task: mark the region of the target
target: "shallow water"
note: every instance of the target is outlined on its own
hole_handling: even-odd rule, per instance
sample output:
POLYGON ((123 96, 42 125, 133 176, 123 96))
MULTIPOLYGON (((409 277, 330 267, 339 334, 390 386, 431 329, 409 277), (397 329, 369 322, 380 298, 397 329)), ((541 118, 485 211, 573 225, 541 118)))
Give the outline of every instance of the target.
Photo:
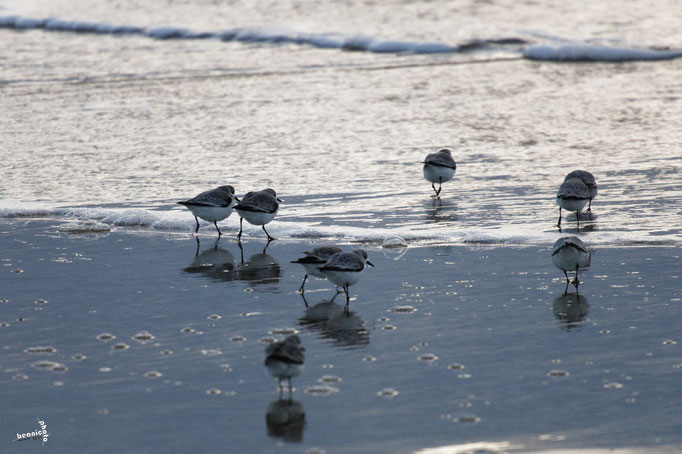
POLYGON ((241 251, 233 241, 202 236, 197 254, 197 239, 181 234, 111 233, 107 235, 70 235, 59 232, 60 224, 14 221, 2 224, 2 356, 0 376, 5 392, 1 426, 19 431, 38 417, 48 423, 50 449, 56 452, 90 451, 96 446, 118 446, 121 452, 213 450, 229 448, 230 452, 302 452, 315 447, 331 452, 412 452, 424 448, 490 441, 488 453, 540 449, 644 447, 652 452, 679 449, 679 322, 680 318, 679 247, 600 248, 594 253, 590 270, 581 274, 580 293, 564 293, 564 276, 551 265, 549 247, 476 248, 456 246, 409 248, 402 256, 368 245, 368 253, 374 265, 351 290, 350 315, 344 315, 341 296, 332 304, 333 289, 324 281, 309 278, 304 299, 296 292, 305 272, 292 262, 308 244, 275 240, 263 254, 264 243, 250 237, 241 251), (299 331, 306 350, 306 371, 294 380, 296 411, 305 413, 305 424, 266 426, 266 412, 279 399, 275 381, 267 375, 263 366, 265 343, 295 330, 299 331), (67 366, 54 372, 44 359, 67 366))

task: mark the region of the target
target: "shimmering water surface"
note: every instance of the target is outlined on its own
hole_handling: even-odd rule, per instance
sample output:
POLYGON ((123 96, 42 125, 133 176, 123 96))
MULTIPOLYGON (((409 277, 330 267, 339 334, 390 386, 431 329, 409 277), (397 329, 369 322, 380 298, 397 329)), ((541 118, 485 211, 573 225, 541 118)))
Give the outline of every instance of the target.
POLYGON ((36 416, 48 422, 50 449, 60 452, 89 451, 115 446, 122 452, 314 452, 410 452, 450 445, 448 453, 633 447, 649 452, 680 452, 679 282, 682 202, 681 61, 676 50, 682 40, 682 11, 675 2, 517 2, 507 1, 353 2, 281 2, 0 0, 0 302, 0 379, 3 389, 4 449, 25 450, 14 432, 35 430, 36 416), (175 203, 222 184, 235 185, 238 197, 250 190, 273 187, 284 201, 268 231, 279 239, 263 253, 262 230, 247 225, 243 252, 233 241, 239 223, 235 214, 220 224, 225 237, 215 246, 215 227, 204 222, 197 248, 192 214, 175 203), (305 301, 296 292, 305 273, 293 261, 314 242, 366 247, 375 265, 352 290, 351 315, 344 315, 329 283, 311 280, 305 301), (276 382, 262 368, 264 345, 297 329, 306 347, 307 370, 295 382, 294 404, 277 402, 276 382), (551 266, 550 247, 561 234, 578 234, 595 253, 578 295, 564 295, 563 275, 551 266), (560 234, 555 193, 565 174, 577 168, 593 172, 600 192, 577 232, 575 214, 568 214, 560 234), (422 175, 422 159, 444 146, 452 149, 458 172, 437 200, 422 175), (381 248, 382 241, 400 236, 410 244, 406 252, 381 248))
POLYGON ((7 429, 5 446, 26 449, 10 443, 12 434, 39 417, 49 423, 49 448, 55 452, 92 451, 97 446, 117 446, 118 452, 214 452, 307 452, 315 447, 331 453, 391 452, 404 453, 435 447, 487 441, 490 453, 562 448, 642 447, 651 452, 676 452, 682 442, 679 431, 680 321, 679 248, 660 247, 597 249, 577 295, 572 287, 565 295, 563 275, 551 265, 549 247, 475 248, 444 246, 408 248, 402 256, 374 246, 365 246, 374 265, 351 290, 350 314, 344 314, 341 297, 330 303, 334 291, 328 283, 310 277, 304 297, 296 292, 305 272, 293 261, 307 245, 284 240, 273 242, 263 254, 264 243, 250 240, 241 251, 233 241, 202 237, 198 249, 195 239, 182 234, 113 233, 98 236, 59 234, 60 224, 15 221, 2 223, 2 329, 0 376, 3 390, 2 426, 7 429), (297 331, 306 349, 306 371, 294 380, 293 404, 278 402, 277 382, 266 374, 263 362, 266 343, 297 331))

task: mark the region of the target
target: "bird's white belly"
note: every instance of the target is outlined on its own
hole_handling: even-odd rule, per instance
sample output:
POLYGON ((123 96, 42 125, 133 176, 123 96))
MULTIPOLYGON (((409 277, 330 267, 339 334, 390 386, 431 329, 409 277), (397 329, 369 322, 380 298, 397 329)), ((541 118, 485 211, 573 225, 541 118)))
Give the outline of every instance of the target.
POLYGON ((323 271, 324 275, 327 279, 333 283, 338 286, 353 285, 360 279, 361 272, 357 271, 323 271))
POLYGON ((560 207, 569 211, 576 211, 574 212, 581 211, 587 204, 589 199, 564 199, 557 196, 557 202, 560 207))
POLYGON ((257 212, 237 209, 238 214, 248 222, 253 225, 265 225, 269 223, 276 215, 277 211, 273 213, 257 212))
POLYGON ((215 222, 220 221, 226 218, 231 214, 233 210, 232 206, 224 207, 196 206, 198 205, 187 205, 187 208, 196 216, 200 218, 209 222, 215 222))
POLYGON ((302 372, 304 368, 304 364, 298 364, 288 363, 281 361, 275 361, 268 362, 267 368, 270 373, 273 377, 280 378, 286 378, 295 377, 299 376, 302 372))
POLYGON ((436 166, 428 164, 425 164, 423 170, 425 179, 433 183, 445 182, 451 180, 455 174, 455 169, 440 166, 436 166))
POLYGON ((552 263, 558 268, 564 271, 575 271, 576 267, 581 268, 587 267, 589 263, 589 254, 571 247, 566 247, 552 256, 552 263))

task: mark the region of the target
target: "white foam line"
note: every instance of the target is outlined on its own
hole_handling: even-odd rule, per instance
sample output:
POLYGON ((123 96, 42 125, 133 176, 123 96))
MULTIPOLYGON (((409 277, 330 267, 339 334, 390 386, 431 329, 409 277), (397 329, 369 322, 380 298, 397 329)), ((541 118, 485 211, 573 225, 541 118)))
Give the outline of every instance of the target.
POLYGON ((330 48, 385 53, 398 53, 425 54, 458 52, 458 47, 440 43, 383 40, 375 38, 329 33, 300 33, 295 31, 258 28, 242 28, 220 31, 197 31, 180 27, 161 27, 147 28, 98 22, 73 21, 56 18, 39 19, 17 16, 0 16, 0 27, 24 30, 32 29, 84 33, 141 35, 156 39, 218 39, 224 41, 305 44, 321 48, 330 48))
MULTIPOLYGON (((527 228, 483 229, 479 228, 453 229, 446 233, 412 228, 408 226, 395 228, 322 225, 276 219, 267 228, 274 237, 287 238, 336 238, 356 241, 381 242, 386 238, 398 236, 410 242, 436 242, 477 246, 502 245, 551 245, 560 237, 565 235, 553 230, 542 232, 527 228)), ((137 208, 80 208, 46 207, 35 204, 11 203, 4 200, 0 210, 0 218, 50 218, 60 220, 96 221, 112 227, 151 229, 161 231, 194 232, 195 220, 188 212, 181 210, 160 211, 137 208)), ((599 231, 590 233, 584 238, 589 247, 633 245, 649 246, 658 245, 680 245, 679 241, 658 237, 649 236, 646 232, 609 232, 599 231)), ((219 224, 224 234, 237 233, 239 226, 238 216, 234 215, 219 224)), ((256 236, 263 234, 260 228, 244 223, 245 234, 256 236)), ((202 222, 200 231, 214 231, 214 227, 209 223, 202 222)))

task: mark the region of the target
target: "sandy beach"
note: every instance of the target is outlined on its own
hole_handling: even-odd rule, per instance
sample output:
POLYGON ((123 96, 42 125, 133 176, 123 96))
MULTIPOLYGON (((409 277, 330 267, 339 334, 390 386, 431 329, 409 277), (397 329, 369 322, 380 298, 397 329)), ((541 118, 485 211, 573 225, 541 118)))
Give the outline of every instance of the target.
MULTIPOLYGON (((276 240, 263 252, 263 239, 246 237, 242 251, 228 234, 217 243, 212 235, 191 236, 186 234, 119 230, 101 234, 61 234, 64 222, 28 219, 5 221, 0 225, 2 330, 0 377, 5 394, 1 423, 11 437, 38 416, 48 424, 51 452, 93 451, 103 446, 117 446, 119 452, 187 451, 274 452, 400 452, 486 441, 489 453, 578 448, 641 448, 648 453, 679 449, 679 328, 681 291, 677 285, 681 249, 669 247, 607 247, 597 249, 577 295, 572 285, 565 296, 563 274, 551 265, 549 247, 415 245, 399 252, 373 244, 342 244, 344 249, 365 247, 374 265, 351 290, 350 314, 343 314, 342 297, 330 303, 334 291, 328 282, 310 277, 303 297, 297 292, 305 272, 292 262, 313 245, 310 241, 276 240), (294 381, 293 404, 279 405, 276 381, 265 373, 263 351, 268 342, 298 331, 306 350, 306 371, 294 381)), ((23 452, 22 443, 8 444, 11 452, 23 452)))

